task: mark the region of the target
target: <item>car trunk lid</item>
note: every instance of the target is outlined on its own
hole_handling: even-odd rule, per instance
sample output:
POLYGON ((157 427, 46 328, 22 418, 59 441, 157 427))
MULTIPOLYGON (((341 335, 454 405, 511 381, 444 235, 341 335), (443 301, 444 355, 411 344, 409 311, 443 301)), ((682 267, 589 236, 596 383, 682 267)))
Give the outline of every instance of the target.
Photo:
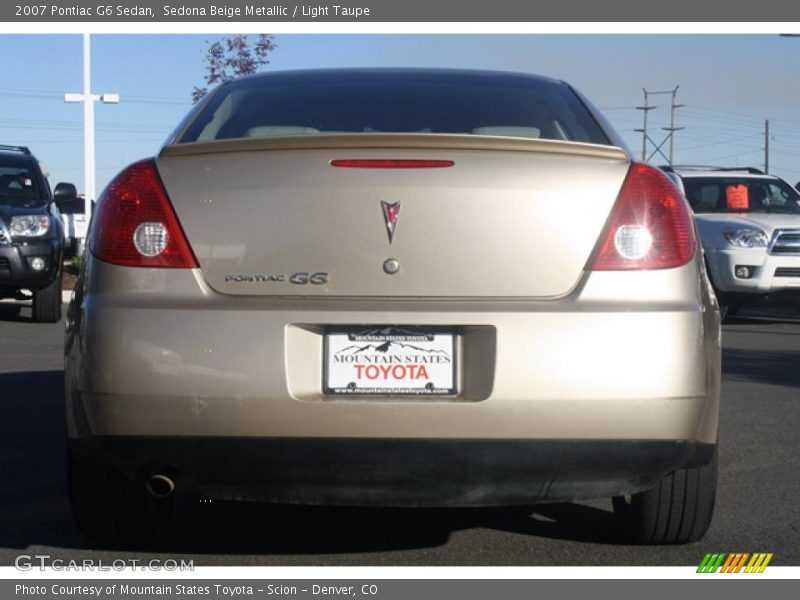
POLYGON ((241 295, 319 295, 353 297, 560 297, 570 292, 579 281, 631 163, 622 149, 583 143, 458 135, 355 134, 224 141, 167 146, 157 161, 159 172, 208 285, 219 293, 241 295), (453 165, 430 168, 360 168, 332 166, 332 160, 451 160, 453 165))

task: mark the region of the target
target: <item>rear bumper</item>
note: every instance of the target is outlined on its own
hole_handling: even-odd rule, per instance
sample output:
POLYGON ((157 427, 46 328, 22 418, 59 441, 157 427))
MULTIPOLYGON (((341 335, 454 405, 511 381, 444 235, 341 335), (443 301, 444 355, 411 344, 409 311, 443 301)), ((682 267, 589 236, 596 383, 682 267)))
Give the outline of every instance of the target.
POLYGON ((712 459, 716 446, 688 441, 604 440, 478 440, 257 438, 100 437, 89 440, 72 440, 72 451, 83 460, 120 466, 129 478, 142 484, 151 474, 165 473, 179 484, 197 489, 205 498, 245 500, 277 503, 358 506, 480 506, 522 504, 545 501, 564 501, 629 494, 651 488, 661 477, 681 467, 705 464, 712 459))
POLYGON ((221 296, 204 290, 198 272, 115 268, 90 259, 86 280, 109 283, 84 297, 79 285, 67 318, 66 394, 69 436, 194 436, 264 438, 571 439, 716 441, 720 375, 719 318, 707 302, 604 300, 602 293, 629 294, 674 289, 684 299, 697 272, 692 265, 670 272, 648 272, 633 278, 614 273, 594 273, 582 292, 582 298, 553 301, 402 301, 359 299, 270 299, 221 296), (458 397, 439 400, 393 397, 371 399, 330 397, 323 394, 323 334, 326 327, 368 324, 450 327, 458 337, 458 397))

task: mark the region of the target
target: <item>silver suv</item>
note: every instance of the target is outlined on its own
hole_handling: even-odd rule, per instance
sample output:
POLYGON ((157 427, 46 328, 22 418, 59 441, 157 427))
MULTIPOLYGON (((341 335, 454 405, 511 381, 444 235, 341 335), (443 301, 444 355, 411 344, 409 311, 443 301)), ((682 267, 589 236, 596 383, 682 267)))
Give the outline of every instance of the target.
POLYGON ((733 315, 740 307, 774 301, 799 300, 800 294, 800 193, 781 179, 753 168, 731 169, 704 167, 664 167, 665 171, 681 186, 695 214, 710 278, 717 293, 723 315, 733 315))

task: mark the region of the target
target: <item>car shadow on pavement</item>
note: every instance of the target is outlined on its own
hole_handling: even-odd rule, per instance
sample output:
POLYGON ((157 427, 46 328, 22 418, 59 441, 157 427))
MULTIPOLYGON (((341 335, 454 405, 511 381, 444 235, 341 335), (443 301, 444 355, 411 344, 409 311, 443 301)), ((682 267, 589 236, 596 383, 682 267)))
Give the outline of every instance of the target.
MULTIPOLYGON (((485 529, 522 535, 590 543, 616 544, 621 542, 614 530, 614 519, 610 511, 568 503, 500 508, 440 509, 349 508, 268 506, 242 503, 225 502, 213 507, 204 507, 184 524, 186 528, 181 536, 162 549, 185 554, 222 553, 228 554, 304 556, 314 562, 313 556, 431 548, 446 545, 454 533, 467 530, 485 529)), ((530 556, 506 557, 507 564, 529 564, 530 556)), ((430 558, 422 555, 419 564, 433 564, 430 558)), ((196 564, 203 564, 202 558, 196 558, 196 564)))
POLYGON ((31 322, 30 318, 23 317, 21 314, 22 305, 15 303, 0 303, 0 321, 11 322, 31 322))
POLYGON ((759 323, 768 323, 773 324, 778 323, 793 324, 800 321, 800 307, 788 306, 781 306, 779 307, 756 309, 745 309, 733 315, 728 316, 724 323, 724 328, 730 328, 730 326, 745 325, 751 325, 759 323))
MULTIPOLYGON (((66 430, 63 403, 63 371, 33 371, 0 373, 0 406, 5 414, 0 470, 4 475, 3 492, 0 496, 0 550, 42 546, 62 549, 68 554, 90 550, 164 552, 197 555, 197 564, 203 564, 203 554, 228 554, 242 557, 242 565, 253 562, 243 555, 289 555, 299 562, 315 563, 317 556, 430 548, 446 545, 452 534, 463 530, 486 529, 549 538, 604 544, 615 543, 612 512, 571 503, 507 508, 464 509, 383 509, 270 506, 241 502, 195 503, 182 519, 177 536, 168 543, 145 547, 134 545, 97 546, 82 536, 72 521, 67 497, 65 465, 66 430)), ((526 557, 517 557, 522 565, 526 557)))
POLYGON ((724 348, 722 355, 722 367, 723 377, 728 381, 749 381, 795 387, 800 387, 800 351, 772 351, 752 349, 732 348, 724 348))
POLYGON ((66 432, 63 405, 63 371, 42 371, 0 373, 0 408, 2 412, 0 470, 3 474, 2 492, 0 496, 0 548, 22 548, 31 543, 45 543, 57 545, 74 543, 76 532, 72 530, 65 490, 66 481, 64 452, 66 432))

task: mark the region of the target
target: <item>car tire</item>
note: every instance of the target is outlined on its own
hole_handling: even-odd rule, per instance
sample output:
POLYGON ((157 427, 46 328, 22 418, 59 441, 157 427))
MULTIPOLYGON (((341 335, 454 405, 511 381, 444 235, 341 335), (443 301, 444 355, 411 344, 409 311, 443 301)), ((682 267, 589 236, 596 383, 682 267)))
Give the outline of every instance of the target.
POLYGON ((61 319, 62 307, 62 273, 60 270, 53 281, 47 287, 33 291, 33 296, 32 317, 35 322, 46 323, 53 323, 57 322, 61 319))
POLYGON ((614 498, 614 513, 620 527, 628 540, 638 544, 655 545, 666 545, 683 544, 698 541, 704 536, 710 525, 715 502, 717 479, 717 455, 715 451, 713 460, 705 465, 680 469, 662 478, 653 488, 631 496, 614 498))
POLYGON ((86 463, 77 459, 68 451, 68 489, 73 518, 81 532, 91 540, 108 543, 121 542, 155 542, 165 538, 171 518, 172 503, 170 498, 154 498, 148 494, 143 484, 137 486, 116 469, 110 466, 86 463))

